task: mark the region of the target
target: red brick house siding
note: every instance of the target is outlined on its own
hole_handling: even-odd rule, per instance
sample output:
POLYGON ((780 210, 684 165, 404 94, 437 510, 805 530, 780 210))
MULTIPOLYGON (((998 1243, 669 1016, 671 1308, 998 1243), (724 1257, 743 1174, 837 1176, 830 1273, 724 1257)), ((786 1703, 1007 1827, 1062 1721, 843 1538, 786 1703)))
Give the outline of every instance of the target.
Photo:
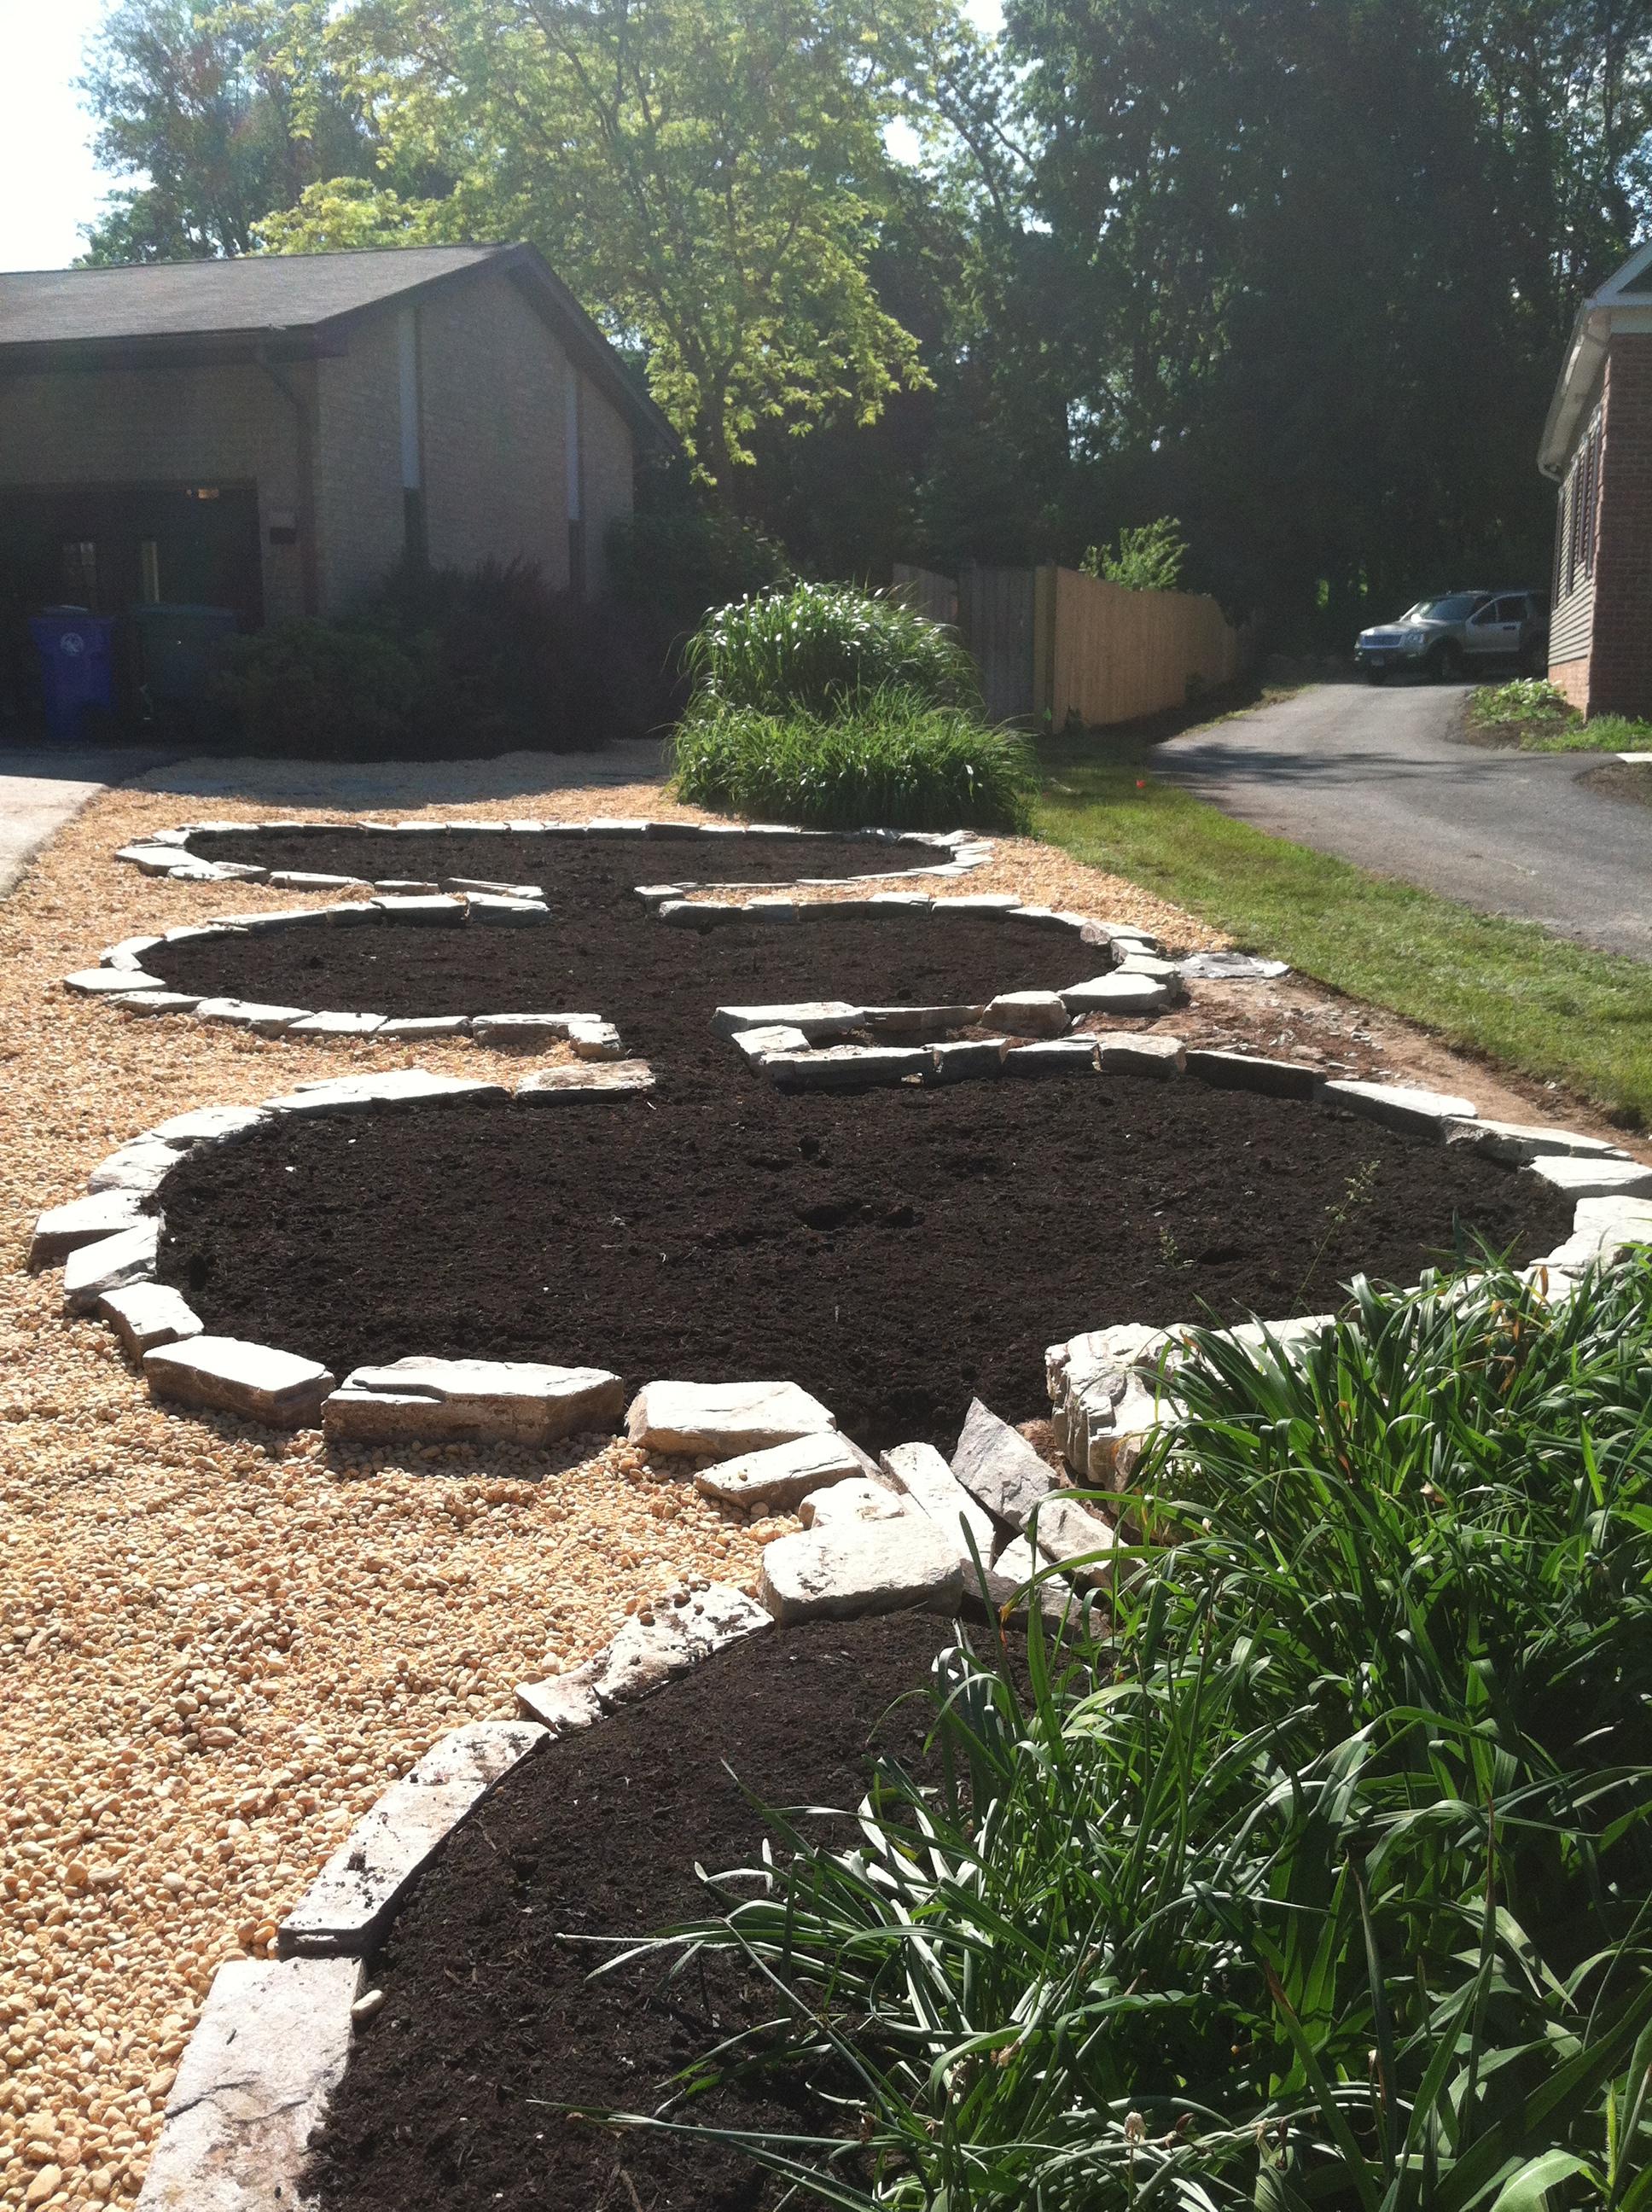
POLYGON ((1557 569, 1549 676, 1568 699, 1585 714, 1620 713, 1638 717, 1652 716, 1652 334, 1614 332, 1608 344, 1600 405, 1579 434, 1562 487, 1557 529, 1557 569))

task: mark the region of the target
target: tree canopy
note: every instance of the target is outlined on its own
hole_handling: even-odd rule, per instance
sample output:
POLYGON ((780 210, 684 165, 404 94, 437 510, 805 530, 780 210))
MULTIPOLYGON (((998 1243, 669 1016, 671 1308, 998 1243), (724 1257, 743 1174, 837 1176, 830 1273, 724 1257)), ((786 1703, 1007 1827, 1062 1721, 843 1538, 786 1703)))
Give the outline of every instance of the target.
POLYGON ((1470 573, 1515 580, 1544 572, 1552 508, 1533 456, 1566 331, 1581 296, 1630 250, 1652 198, 1652 0, 1008 0, 1002 39, 979 39, 948 0, 121 0, 98 42, 87 82, 104 161, 141 174, 92 240, 105 258, 361 245, 418 237, 525 237, 536 242, 647 375, 716 497, 781 535, 805 566, 877 575, 891 558, 1077 561, 1084 548, 1172 513, 1187 536, 1186 582, 1303 630, 1470 573))

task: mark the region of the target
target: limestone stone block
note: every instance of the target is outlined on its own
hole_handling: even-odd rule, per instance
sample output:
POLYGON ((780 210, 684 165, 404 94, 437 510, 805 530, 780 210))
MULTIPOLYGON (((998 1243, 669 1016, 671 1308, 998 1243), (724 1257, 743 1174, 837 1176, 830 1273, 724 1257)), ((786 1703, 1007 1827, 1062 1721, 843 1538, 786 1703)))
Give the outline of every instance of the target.
POLYGON ((805 1497, 832 1485, 864 1476, 864 1458, 847 1439, 833 1431, 804 1435, 788 1442, 726 1459, 700 1471, 694 1480, 701 1493, 730 1505, 791 1512, 805 1497))
POLYGON ((195 1017, 198 1021, 246 1030, 260 1035, 278 1035, 307 1016, 311 1009, 251 1002, 234 998, 203 999, 195 1008, 195 1017))
POLYGON ((78 1245, 68 1253, 64 1264, 63 1286, 65 1305, 72 1311, 91 1311, 105 1293, 154 1276, 161 1226, 158 1217, 140 1217, 129 1225, 94 1242, 78 1245))
POLYGON ((293 1091, 265 1102, 269 1111, 304 1115, 371 1111, 380 1107, 502 1101, 510 1095, 503 1084, 434 1074, 416 1070, 392 1070, 380 1074, 321 1079, 297 1085, 293 1091))
POLYGON ((1270 1096, 1309 1102, 1316 1097, 1321 1078, 1311 1066, 1266 1057, 1210 1048, 1197 1048, 1187 1053, 1187 1073, 1213 1087, 1250 1091, 1270 1096))
POLYGON ((157 1346, 143 1353, 143 1367, 152 1398, 222 1410, 275 1427, 295 1428, 319 1425, 323 1401, 334 1387, 335 1377, 320 1364, 287 1352, 230 1337, 203 1334, 184 1341, 157 1346))
POLYGON ((789 1024, 776 1024, 738 1031, 731 1041, 750 1065, 762 1066, 772 1058, 808 1052, 811 1044, 805 1032, 789 1024))
POLYGON ((1034 1507, 1059 1486, 1057 1474, 1019 1433, 976 1400, 972 1401, 951 1463, 951 1473, 963 1488, 998 1522, 1019 1533, 1024 1529, 1034 1507))
POLYGON ((362 888, 366 879, 353 876, 302 871, 274 871, 267 878, 271 887, 289 888, 309 891, 318 891, 362 888))
POLYGON ((577 1057, 585 1061, 617 1061, 624 1059, 626 1049, 618 1030, 612 1024, 596 1017, 574 1016, 568 1021, 567 1039, 577 1057))
POLYGON ((1258 981, 1276 979, 1291 972, 1287 963, 1233 951, 1203 951, 1185 957, 1178 964, 1182 975, 1202 980, 1258 981))
POLYGON ((514 1094, 519 1101, 542 1105, 566 1101, 596 1100, 650 1091, 654 1088, 654 1075, 647 1060, 620 1060, 550 1067, 528 1075, 519 1083, 514 1094))
POLYGON ((773 1081, 787 1090, 830 1091, 892 1086, 914 1077, 924 1077, 933 1072, 930 1052, 918 1048, 845 1046, 772 1055, 764 1060, 773 1081))
POLYGON ((288 1033, 296 1036, 340 1036, 375 1035, 384 1025, 386 1018, 377 1013, 365 1012, 322 1011, 307 1016, 289 1025, 288 1033))
POLYGON ((381 891, 367 903, 388 921, 422 926, 461 926, 465 920, 467 908, 464 898, 437 893, 398 895, 381 891))
POLYGON ((1522 1172, 1576 1198, 1642 1195, 1652 1192, 1652 1168, 1631 1160, 1613 1160, 1545 1154, 1533 1159, 1522 1172))
POLYGON ((476 879, 445 876, 439 887, 445 892, 481 895, 519 902, 544 902, 544 889, 538 884, 513 883, 499 879, 476 879))
POLYGON ((1003 1073, 1007 1041, 996 1038, 938 1042, 930 1048, 930 1069, 925 1079, 940 1083, 996 1077, 1003 1073))
POLYGON ((1478 1118, 1473 1103, 1464 1097, 1418 1087, 1338 1079, 1325 1080, 1322 1091, 1327 1102, 1337 1103, 1402 1133, 1442 1139, 1449 1123, 1478 1118))
POLYGON ((635 1397, 625 1417, 629 1440, 647 1449, 725 1460, 836 1429, 835 1416, 809 1394, 790 1380, 713 1384, 663 1379, 648 1383, 635 1397))
POLYGON ((112 1237, 136 1224, 141 1212, 141 1194, 128 1188, 106 1189, 44 1211, 37 1217, 30 1244, 28 1264, 33 1270, 58 1263, 77 1248, 112 1237))
POLYGON ((861 1009, 843 1001, 816 1001, 744 1006, 718 1006, 713 1017, 713 1025, 722 1036, 732 1037, 747 1030, 787 1026, 801 1030, 808 1039, 847 1034, 860 1024, 861 1009))
POLYGON ((100 995, 167 989, 164 980, 138 969, 99 967, 74 972, 63 979, 65 988, 82 995, 100 995))
POLYGON ((461 1016, 397 1018, 386 1020, 375 1033, 380 1042, 414 1042, 469 1033, 470 1017, 461 1016))
POLYGON ((996 1539, 996 1528, 992 1517, 956 1477, 939 1452, 925 1443, 912 1443, 888 1449, 879 1455, 879 1468, 898 1491, 968 1554, 970 1538, 981 1561, 990 1560, 996 1539))
POLYGON ((1098 1012, 1119 1018, 1137 1018, 1157 1013, 1172 1003, 1173 994, 1166 983, 1156 976, 1120 973, 1115 970, 1066 988, 1060 994, 1064 1006, 1073 1017, 1098 1012))
POLYGON ((152 1015, 192 1012, 200 1003, 199 995, 167 991, 143 991, 111 995, 104 1002, 135 1015, 152 1015))
POLYGON ((128 937, 106 949, 100 956, 100 965, 131 970, 142 969, 143 956, 166 941, 162 936, 149 934, 128 937))
POLYGON ((850 1522, 779 1539, 763 1548, 758 1596, 780 1626, 811 1619, 842 1619, 920 1607, 947 1611, 957 1604, 964 1587, 964 1561, 957 1545, 938 1527, 916 1513, 890 1521, 850 1522))
POLYGON ((592 1686, 597 1663, 589 1661, 579 1668, 541 1680, 517 1685, 515 1692, 518 1709, 523 1717, 544 1726, 553 1739, 590 1727, 603 1717, 603 1708, 592 1686))
POLYGON ((932 911, 938 916, 1000 918, 1016 912, 1023 903, 1017 896, 1005 893, 975 893, 941 898, 933 902, 932 911))
POLYGON ((150 1281, 140 1281, 102 1294, 96 1305, 99 1315, 111 1323, 127 1352, 137 1358, 153 1347, 197 1337, 203 1333, 203 1324, 176 1289, 150 1281))
POLYGON ((698 1590, 682 1586, 670 1599, 657 1602, 627 1620, 605 1650, 593 1662, 590 1688, 604 1711, 632 1703, 730 1644, 772 1625, 768 1610, 732 1585, 713 1583, 698 1590))
POLYGON ((527 927, 548 921, 550 909, 542 898, 528 898, 471 890, 465 895, 471 921, 490 927, 527 927))
POLYGON ((215 1144, 236 1139, 271 1121, 268 1111, 258 1106, 216 1106, 191 1110, 171 1117, 144 1133, 139 1141, 155 1141, 179 1146, 215 1144))
POLYGON ((1094 1073, 1097 1064, 1096 1038, 1088 1035, 1030 1042, 1012 1047, 1005 1053, 1001 1068, 1005 1075, 1029 1077, 1094 1073))
POLYGON ((384 1793, 347 1836, 279 1929, 281 1953, 359 1957, 370 1948, 405 1887, 453 1830, 519 1762, 549 1740, 543 1727, 519 1720, 476 1722, 449 1733, 384 1793))
POLYGON ((1545 1156, 1561 1156, 1598 1160, 1628 1160, 1631 1156, 1622 1148, 1601 1139, 1540 1125, 1524 1125, 1478 1118, 1463 1122, 1448 1122, 1444 1133, 1448 1145, 1462 1145, 1509 1164, 1523 1164, 1545 1156))
POLYGON ((1072 1498, 1056 1491, 1038 1504, 1027 1532, 1041 1558, 1060 1568, 1072 1579, 1098 1588, 1111 1580, 1115 1564, 1110 1556, 1119 1542, 1112 1525, 1072 1498))
POLYGON ((582 1018, 565 1012, 520 1012, 478 1014, 471 1018, 471 1032, 478 1039, 499 1043, 529 1042, 546 1037, 568 1040, 573 1023, 581 1018, 596 1023, 600 1018, 592 1015, 582 1018))
POLYGON ((321 1413, 326 1436, 342 1441, 471 1440, 541 1445, 561 1437, 616 1425, 624 1406, 621 1377, 598 1369, 471 1358, 444 1359, 415 1355, 385 1365, 358 1367, 327 1399, 321 1413))
POLYGON ((143 2212, 302 2212, 307 2200, 300 2187, 311 2136, 320 2125, 348 2062, 354 2004, 360 1991, 362 1964, 353 1958, 231 1959, 220 1966, 167 2095, 165 2116, 137 2203, 143 2212))
POLYGON ((1016 1036, 1054 1037, 1064 1034, 1071 1018, 1061 997, 1052 991, 1025 990, 999 994, 987 1006, 981 1019, 983 1027, 1016 1036))
POLYGON ((799 1502, 796 1514, 805 1528, 823 1528, 853 1522, 890 1520, 914 1511, 914 1507, 890 1486, 857 1474, 853 1478, 807 1492, 799 1502))
POLYGON ((698 901, 668 900, 660 902, 655 909, 657 919, 667 925, 705 931, 739 919, 743 910, 738 902, 724 901, 698 901))
MULTIPOLYGON (((1045 1621, 1054 1629, 1079 1618, 1078 1601, 1071 1583, 1060 1576, 1048 1572, 1050 1563, 1035 1550, 1025 1535, 1014 1538, 992 1563, 985 1563, 985 1599, 999 1610, 1011 1607, 1016 1616, 1025 1616, 1029 1595, 1035 1596, 1045 1621), (1036 1574, 1043 1576, 1034 1592, 1030 1588, 1036 1574)), ((971 1595, 977 1594, 977 1581, 969 1570, 966 1575, 966 1589, 971 1595)))
POLYGON ((982 1004, 879 1006, 860 1009, 861 1024, 875 1036, 944 1036, 949 1032, 982 1023, 987 1009, 982 1004))
POLYGON ((1137 1035, 1102 1036, 1097 1039, 1097 1060, 1101 1073, 1169 1078, 1185 1073, 1187 1056, 1183 1041, 1170 1036, 1146 1033, 1137 1035))
POLYGON ((149 1196, 158 1190, 164 1178, 183 1157, 183 1148, 155 1142, 134 1141, 103 1159, 88 1176, 88 1188, 94 1192, 124 1188, 149 1196))

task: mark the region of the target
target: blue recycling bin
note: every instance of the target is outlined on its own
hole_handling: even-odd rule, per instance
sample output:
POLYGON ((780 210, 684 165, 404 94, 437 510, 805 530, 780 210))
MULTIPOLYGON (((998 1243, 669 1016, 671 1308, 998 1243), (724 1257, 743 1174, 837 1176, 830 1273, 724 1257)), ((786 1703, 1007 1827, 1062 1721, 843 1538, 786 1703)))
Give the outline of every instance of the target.
POLYGON ((53 738, 71 740, 76 737, 86 709, 94 707, 113 710, 113 618, 97 617, 81 608, 58 607, 30 618, 28 628, 41 664, 47 726, 53 738))

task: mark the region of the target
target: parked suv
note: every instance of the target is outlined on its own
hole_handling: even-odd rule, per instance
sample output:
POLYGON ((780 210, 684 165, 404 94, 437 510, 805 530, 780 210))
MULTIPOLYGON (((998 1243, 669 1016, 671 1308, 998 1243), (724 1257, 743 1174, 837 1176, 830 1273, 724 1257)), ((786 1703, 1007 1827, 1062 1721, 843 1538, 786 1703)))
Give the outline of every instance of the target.
POLYGON ((1418 601, 1396 623, 1363 630, 1356 645, 1355 663, 1376 684, 1394 671, 1420 674, 1438 682, 1474 673, 1494 663, 1508 663, 1529 674, 1542 675, 1547 666, 1548 601, 1546 593, 1528 588, 1497 590, 1458 590, 1418 601))

